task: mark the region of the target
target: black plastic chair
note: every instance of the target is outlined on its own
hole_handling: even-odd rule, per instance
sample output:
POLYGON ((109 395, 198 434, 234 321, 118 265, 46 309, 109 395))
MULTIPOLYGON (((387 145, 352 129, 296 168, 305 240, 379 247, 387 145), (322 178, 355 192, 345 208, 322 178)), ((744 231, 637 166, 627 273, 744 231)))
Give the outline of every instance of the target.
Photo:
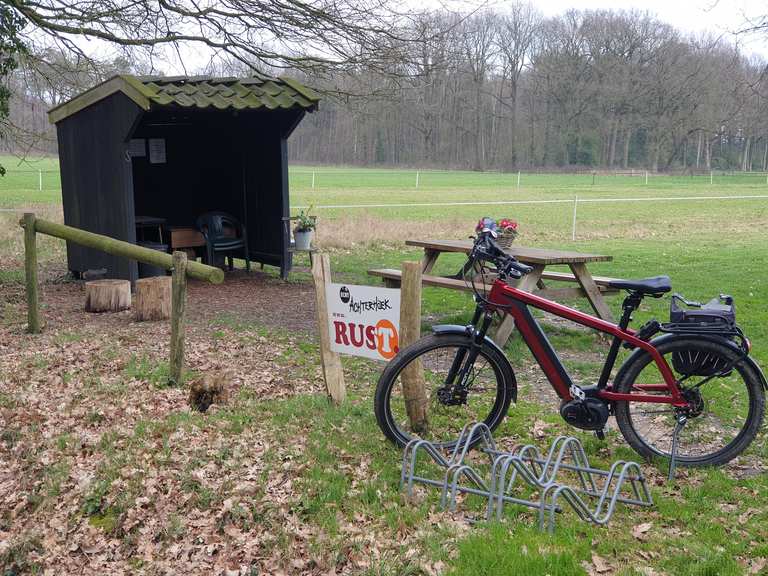
MULTIPOLYGON (((250 261, 249 257, 246 227, 233 216, 224 212, 215 211, 205 213, 197 218, 196 226, 206 239, 206 264, 215 265, 215 258, 218 253, 228 253, 237 252, 242 254, 246 264, 246 270, 250 273, 250 261), (235 237, 227 233, 226 228, 235 231, 235 237)), ((233 270, 233 255, 228 254, 229 264, 229 269, 233 270)))

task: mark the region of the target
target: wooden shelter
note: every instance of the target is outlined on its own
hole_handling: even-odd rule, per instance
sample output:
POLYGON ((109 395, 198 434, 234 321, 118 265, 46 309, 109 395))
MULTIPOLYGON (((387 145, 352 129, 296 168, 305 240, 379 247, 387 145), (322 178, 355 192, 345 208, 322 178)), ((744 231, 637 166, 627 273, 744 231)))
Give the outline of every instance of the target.
MULTIPOLYGON (((169 243, 168 229, 194 230, 196 220, 203 212, 222 211, 232 214, 246 226, 250 260, 279 267, 284 276, 291 268, 290 236, 283 219, 289 215, 287 139, 306 113, 317 109, 319 95, 294 80, 260 75, 248 78, 178 77, 139 77, 120 74, 49 111, 49 119, 57 127, 65 224, 133 243, 137 242, 137 224, 159 222, 166 228, 164 243, 169 243)), ((68 267, 77 276, 88 270, 106 268, 111 278, 137 279, 137 263, 70 243, 67 247, 68 267)))

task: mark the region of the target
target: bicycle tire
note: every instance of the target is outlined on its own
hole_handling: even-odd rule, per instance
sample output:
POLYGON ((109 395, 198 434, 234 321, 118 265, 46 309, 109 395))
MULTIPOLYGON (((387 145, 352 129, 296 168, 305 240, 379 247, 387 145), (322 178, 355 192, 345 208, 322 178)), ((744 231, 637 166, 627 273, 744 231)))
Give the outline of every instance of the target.
MULTIPOLYGON (((417 360, 426 361, 425 356, 432 352, 451 349, 460 349, 469 350, 473 343, 471 335, 455 334, 431 334, 402 350, 398 354, 387 366, 380 376, 374 398, 375 413, 378 425, 388 440, 401 447, 416 436, 397 423, 399 419, 393 413, 393 392, 398 388, 398 379, 405 368, 417 360)), ((487 415, 476 420, 485 422, 491 430, 496 429, 502 421, 516 392, 516 383, 514 373, 507 359, 492 344, 485 342, 482 346, 478 358, 486 361, 492 370, 495 383, 495 397, 487 415)), ((438 437, 438 433, 428 439, 445 448, 454 447, 460 430, 467 423, 466 414, 461 414, 460 405, 456 411, 456 422, 451 421, 449 428, 442 436, 438 437), (456 432, 450 439, 447 434, 456 432)), ((448 407, 443 404, 436 404, 440 401, 433 394, 429 396, 430 410, 438 409, 447 411, 448 407)), ((470 406, 471 387, 466 406, 470 406)), ((478 405, 478 409, 483 411, 482 407, 478 405)))
MULTIPOLYGON (((702 401, 703 412, 689 420, 680 433, 681 441, 692 423, 706 413, 714 415, 708 429, 702 424, 696 424, 702 430, 700 440, 693 440, 692 444, 704 442, 707 437, 717 438, 718 434, 726 430, 724 423, 728 421, 728 416, 724 412, 746 410, 746 416, 734 438, 718 449, 696 455, 677 452, 676 462, 683 467, 715 466, 725 464, 743 452, 755 438, 761 427, 764 418, 765 394, 761 379, 749 362, 739 362, 726 376, 729 380, 725 384, 714 378, 701 386, 699 394, 702 401), (727 402, 720 401, 718 408, 723 414, 709 411, 708 400, 703 394, 710 392, 732 395, 727 402), (738 381, 742 382, 748 398, 744 399, 737 394, 738 381)), ((655 457, 669 458, 671 450, 665 450, 658 447, 663 441, 649 439, 649 434, 638 431, 639 423, 643 420, 667 419, 663 416, 651 418, 640 416, 633 418, 631 405, 649 406, 649 403, 618 401, 614 406, 616 421, 622 434, 631 447, 642 456, 649 459, 655 457)), ((664 356, 669 356, 668 361, 677 378, 681 377, 670 360, 673 354, 696 352, 706 356, 710 362, 713 357, 729 362, 736 361, 740 353, 727 343, 711 339, 687 336, 666 338, 655 347, 664 356)), ((618 393, 631 393, 634 384, 645 367, 654 366, 651 370, 657 370, 649 354, 643 353, 630 357, 617 375, 614 387, 618 393)), ((687 388, 693 387, 687 380, 682 385, 687 388)), ((670 408, 670 417, 674 411, 670 408)))

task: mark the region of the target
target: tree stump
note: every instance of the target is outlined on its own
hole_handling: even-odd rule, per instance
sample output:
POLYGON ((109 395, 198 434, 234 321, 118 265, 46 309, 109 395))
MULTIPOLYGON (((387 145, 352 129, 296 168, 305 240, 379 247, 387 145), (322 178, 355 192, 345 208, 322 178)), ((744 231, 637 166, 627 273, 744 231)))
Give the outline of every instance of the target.
POLYGON ((136 280, 135 302, 133 307, 136 321, 151 321, 164 320, 170 318, 171 310, 172 278, 169 276, 150 277, 136 280))
POLYGON ((85 288, 86 297, 85 308, 87 312, 112 312, 125 310, 131 308, 131 285, 129 280, 105 279, 87 282, 86 281, 85 288))

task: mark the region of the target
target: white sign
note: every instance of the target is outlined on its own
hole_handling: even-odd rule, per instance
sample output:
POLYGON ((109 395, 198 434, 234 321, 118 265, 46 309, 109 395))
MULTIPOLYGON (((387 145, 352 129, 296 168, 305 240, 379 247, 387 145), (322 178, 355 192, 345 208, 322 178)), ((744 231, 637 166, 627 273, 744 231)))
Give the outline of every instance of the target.
POLYGON ((166 164, 166 143, 165 139, 159 138, 149 139, 149 158, 151 164, 166 164))
POLYGON ((386 288, 345 284, 326 283, 326 297, 329 316, 328 320, 331 348, 335 352, 388 361, 398 353, 400 302, 400 290, 386 288))
POLYGON ((145 139, 131 139, 129 143, 129 155, 132 157, 146 157, 145 139))

